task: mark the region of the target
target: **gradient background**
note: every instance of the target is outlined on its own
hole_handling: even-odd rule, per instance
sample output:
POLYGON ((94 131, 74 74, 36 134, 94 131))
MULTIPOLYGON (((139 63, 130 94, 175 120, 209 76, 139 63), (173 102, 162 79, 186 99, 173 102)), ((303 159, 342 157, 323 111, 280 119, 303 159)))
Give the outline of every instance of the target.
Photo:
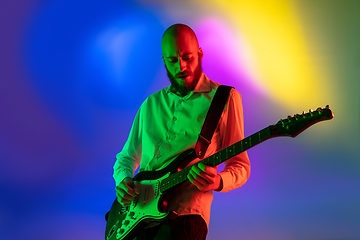
POLYGON ((0 8, 0 68, 0 239, 60 240, 67 239, 103 239, 105 225, 104 214, 109 208, 115 196, 112 168, 115 158, 125 142, 138 107, 148 95, 169 85, 161 58, 160 40, 165 29, 173 23, 181 22, 189 25, 195 30, 204 53, 203 68, 209 79, 236 87, 243 97, 246 137, 251 134, 290 115, 329 104, 335 115, 335 119, 316 124, 295 138, 278 138, 270 140, 248 151, 252 166, 251 178, 243 187, 228 193, 215 193, 208 239, 300 239, 360 239, 360 1, 340 0, 255 1, 185 0, 181 1, 149 0, 128 1, 102 0, 2 0, 0 8))

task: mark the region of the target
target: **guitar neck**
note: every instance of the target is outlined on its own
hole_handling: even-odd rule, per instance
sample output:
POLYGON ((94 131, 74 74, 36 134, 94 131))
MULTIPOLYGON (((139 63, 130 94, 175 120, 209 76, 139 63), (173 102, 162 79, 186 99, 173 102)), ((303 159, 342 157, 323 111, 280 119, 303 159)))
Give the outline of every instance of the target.
MULTIPOLYGON (((234 144, 229 146, 210 156, 200 161, 206 165, 214 167, 222 163, 230 158, 235 156, 266 140, 276 136, 276 127, 273 124, 253 134, 234 144)), ((161 181, 160 187, 160 191, 163 192, 187 180, 187 176, 192 166, 188 166, 180 171, 173 174, 166 178, 161 181)))

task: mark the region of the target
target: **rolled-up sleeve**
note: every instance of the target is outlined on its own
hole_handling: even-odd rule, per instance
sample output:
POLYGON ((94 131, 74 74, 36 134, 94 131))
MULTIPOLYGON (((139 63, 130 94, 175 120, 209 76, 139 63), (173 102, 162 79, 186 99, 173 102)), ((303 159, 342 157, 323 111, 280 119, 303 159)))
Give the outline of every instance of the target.
MULTIPOLYGON (((220 133, 222 144, 222 148, 227 147, 243 139, 244 137, 244 130, 243 111, 241 95, 235 90, 233 88, 230 93, 229 99, 225 109, 222 115, 220 125, 220 133)), ((250 175, 250 162, 246 151, 225 161, 225 165, 224 170, 219 173, 222 178, 223 184, 223 189, 219 192, 227 192, 234 189, 242 186, 248 179, 250 175)))

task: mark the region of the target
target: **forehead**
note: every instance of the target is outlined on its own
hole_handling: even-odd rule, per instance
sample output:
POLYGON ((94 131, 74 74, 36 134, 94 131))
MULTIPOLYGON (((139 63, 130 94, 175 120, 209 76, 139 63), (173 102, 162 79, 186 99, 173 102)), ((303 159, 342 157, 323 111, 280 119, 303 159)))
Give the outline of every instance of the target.
POLYGON ((183 32, 179 34, 174 34, 170 33, 166 36, 164 38, 162 42, 162 50, 165 57, 180 55, 189 54, 195 54, 197 53, 199 48, 198 43, 196 39, 191 33, 187 32, 183 32))

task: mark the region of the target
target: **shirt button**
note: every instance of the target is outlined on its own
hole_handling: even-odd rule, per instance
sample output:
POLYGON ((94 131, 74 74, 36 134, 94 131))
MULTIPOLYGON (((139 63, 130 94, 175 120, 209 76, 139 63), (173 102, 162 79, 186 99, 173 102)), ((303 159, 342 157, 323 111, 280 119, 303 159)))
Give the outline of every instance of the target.
POLYGON ((173 117, 173 121, 176 121, 178 119, 175 117, 173 117))
POLYGON ((166 140, 169 140, 171 138, 168 136, 166 136, 166 140))

